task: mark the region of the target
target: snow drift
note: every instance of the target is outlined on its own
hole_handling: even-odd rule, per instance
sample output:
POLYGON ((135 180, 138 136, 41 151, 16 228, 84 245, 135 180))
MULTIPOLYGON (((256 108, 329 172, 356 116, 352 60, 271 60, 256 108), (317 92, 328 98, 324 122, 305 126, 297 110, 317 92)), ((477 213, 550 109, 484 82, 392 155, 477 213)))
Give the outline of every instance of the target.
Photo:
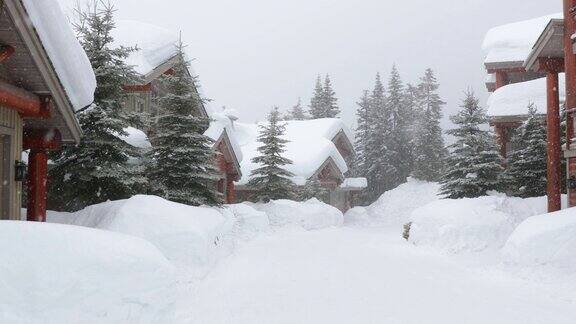
POLYGON ((508 240, 503 250, 503 256, 504 262, 524 266, 546 266, 568 271, 573 273, 576 269, 576 225, 576 210, 571 209, 567 209, 562 211, 554 213, 535 216, 528 219, 518 226, 508 240))
POLYGON ((334 207, 326 204, 314 198, 304 202, 299 202, 287 200, 278 200, 263 204, 249 204, 254 208, 267 214, 271 225, 276 226, 291 226, 295 225, 303 228, 307 230, 313 230, 342 225, 343 221, 343 215, 341 211, 334 207))
POLYGON ((173 285, 173 267, 153 245, 141 239, 121 234, 67 225, 6 221, 0 221, 0 290, 0 323, 96 323, 111 322, 168 323, 174 301, 168 291, 173 285))
POLYGON ((160 249, 168 259, 179 264, 195 266, 204 266, 211 263, 214 250, 218 248, 219 241, 232 229, 233 220, 226 217, 216 209, 204 207, 193 207, 168 201, 159 197, 139 195, 126 200, 107 202, 89 207, 79 212, 70 214, 62 213, 49 213, 48 218, 49 222, 72 224, 122 233, 142 238, 150 242, 160 249))
POLYGON ((450 253, 473 252, 479 252, 487 250, 496 250, 503 247, 508 237, 521 222, 529 217, 546 212, 546 201, 545 197, 524 199, 502 196, 489 196, 470 199, 446 199, 433 202, 415 210, 411 216, 413 222, 410 231, 410 242, 420 246, 430 246, 450 253))
POLYGON ((420 181, 409 177, 407 182, 401 185, 396 188, 386 192, 374 203, 367 207, 356 207, 348 211, 345 216, 345 223, 365 225, 380 225, 384 224, 393 225, 401 225, 410 221, 411 212, 417 208, 439 199, 437 195, 439 188, 439 184, 420 181))

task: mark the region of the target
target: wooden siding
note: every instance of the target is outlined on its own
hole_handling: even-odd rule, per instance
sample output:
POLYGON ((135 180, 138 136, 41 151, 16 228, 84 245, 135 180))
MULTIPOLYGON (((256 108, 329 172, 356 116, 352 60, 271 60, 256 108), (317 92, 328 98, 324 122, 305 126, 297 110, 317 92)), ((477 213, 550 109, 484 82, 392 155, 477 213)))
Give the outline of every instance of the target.
POLYGON ((10 182, 8 186, 10 193, 10 207, 9 219, 16 220, 20 220, 22 189, 22 184, 18 182, 14 181, 14 167, 15 161, 21 160, 22 150, 22 139, 23 135, 22 120, 16 111, 0 107, 0 133, 10 136, 11 140, 10 147, 11 145, 11 154, 9 166, 11 170, 9 180, 10 182))

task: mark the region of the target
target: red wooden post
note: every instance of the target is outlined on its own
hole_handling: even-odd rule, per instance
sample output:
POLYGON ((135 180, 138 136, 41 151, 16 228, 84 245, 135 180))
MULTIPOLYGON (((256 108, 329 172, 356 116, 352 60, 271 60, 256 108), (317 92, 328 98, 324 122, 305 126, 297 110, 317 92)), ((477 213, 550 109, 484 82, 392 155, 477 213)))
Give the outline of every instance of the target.
POLYGON ((495 72, 496 82, 496 90, 506 85, 507 85, 507 76, 506 72, 499 70, 495 72))
POLYGON ((549 71, 547 75, 547 136, 548 140, 547 153, 547 177, 548 211, 553 212, 561 209, 561 153, 560 130, 560 114, 559 95, 558 86, 559 88, 558 72, 549 71))
MULTIPOLYGON (((565 28, 564 33, 564 53, 565 59, 564 59, 566 83, 566 109, 572 109, 576 108, 576 55, 574 55, 572 44, 572 36, 576 31, 576 22, 574 18, 574 12, 572 11, 576 6, 576 0, 563 0, 564 10, 564 24, 565 28)), ((567 119, 567 132, 566 136, 567 144, 567 148, 570 149, 571 141, 574 136, 573 114, 568 112, 567 119)))
POLYGON ((43 149, 32 149, 29 155, 28 178, 28 193, 27 216, 27 220, 29 221, 46 222, 46 217, 47 179, 48 163, 47 151, 43 149))
POLYGON ((234 204, 237 202, 236 191, 236 190, 233 177, 230 174, 227 179, 227 196, 226 203, 229 204, 234 204))

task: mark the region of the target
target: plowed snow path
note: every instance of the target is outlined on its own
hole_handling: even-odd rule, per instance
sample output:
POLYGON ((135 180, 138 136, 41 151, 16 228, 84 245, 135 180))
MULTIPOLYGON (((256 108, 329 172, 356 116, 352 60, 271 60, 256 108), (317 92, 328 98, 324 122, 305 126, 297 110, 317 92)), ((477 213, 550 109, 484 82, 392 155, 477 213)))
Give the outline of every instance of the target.
POLYGON ((398 238, 399 234, 365 229, 341 228, 317 231, 281 233, 259 238, 241 248, 232 256, 226 259, 200 284, 195 298, 189 302, 188 315, 180 319, 193 323, 209 324, 226 323, 298 324, 303 323, 319 324, 352 323, 437 323, 441 324, 488 323, 576 323, 576 304, 572 300, 553 297, 550 289, 492 272, 476 270, 463 266, 449 258, 410 245, 398 238))

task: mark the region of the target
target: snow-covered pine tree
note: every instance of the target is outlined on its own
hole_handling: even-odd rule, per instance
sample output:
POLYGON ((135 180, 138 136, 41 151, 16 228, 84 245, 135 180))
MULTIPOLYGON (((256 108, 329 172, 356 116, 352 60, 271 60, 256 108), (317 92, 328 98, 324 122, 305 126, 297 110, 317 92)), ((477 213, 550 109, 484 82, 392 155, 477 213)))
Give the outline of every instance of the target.
POLYGON ((509 155, 507 168, 504 174, 509 192, 513 195, 521 197, 536 197, 546 195, 547 181, 547 139, 546 130, 543 117, 537 114, 536 106, 533 104, 528 105, 529 119, 518 129, 513 139, 515 149, 509 155))
POLYGON ((310 199, 315 198, 326 203, 329 203, 329 190, 321 184, 319 180, 313 179, 306 182, 306 184, 297 190, 297 199, 300 201, 306 201, 310 199))
POLYGON ((440 121, 442 117, 442 107, 445 103, 441 99, 437 92, 439 87, 438 83, 431 69, 427 69, 418 86, 418 108, 422 110, 418 115, 419 117, 415 124, 414 153, 414 165, 412 175, 417 179, 434 182, 439 180, 443 173, 444 161, 447 153, 445 147, 440 121))
POLYGON ((309 106, 309 114, 312 119, 316 119, 323 118, 324 104, 324 91, 321 80, 320 76, 317 76, 314 92, 309 106))
POLYGON ((397 153, 391 145, 392 139, 392 133, 393 123, 392 114, 386 99, 384 86, 381 80, 380 73, 376 75, 375 85, 369 100, 369 117, 370 123, 369 128, 370 134, 366 146, 365 158, 366 164, 366 171, 365 176, 368 180, 369 185, 368 190, 367 202, 372 202, 379 198, 385 191, 394 188, 397 184, 397 170, 395 166, 392 162, 397 160, 397 153))
POLYGON ((121 104, 125 95, 122 87, 132 81, 135 74, 131 66, 126 65, 124 61, 134 49, 121 47, 113 47, 111 32, 114 28, 113 7, 105 2, 95 2, 90 9, 78 10, 79 22, 76 27, 79 38, 96 74, 97 87, 93 104, 86 109, 76 114, 83 132, 83 137, 79 145, 66 147, 62 151, 52 155, 53 165, 48 173, 52 183, 50 187, 49 198, 50 208, 73 211, 104 201, 123 199, 144 191, 146 180, 141 174, 141 170, 129 163, 129 158, 139 158, 138 150, 121 139, 118 135, 125 135, 126 122, 122 115, 121 104))
POLYGON ((305 120, 309 119, 309 118, 303 108, 301 102, 301 98, 298 98, 298 100, 297 104, 293 106, 286 116, 288 120, 305 120))
POLYGON ((355 137, 355 156, 353 173, 358 176, 366 176, 369 164, 367 158, 369 151, 368 145, 370 141, 370 137, 372 134, 371 128, 373 120, 371 118, 370 113, 370 96, 369 91, 365 90, 361 99, 357 104, 358 106, 356 113, 357 121, 357 125, 355 137))
POLYGON ((218 172, 215 165, 214 153, 211 147, 213 141, 203 134, 209 126, 209 119, 198 113, 202 100, 194 88, 194 77, 190 76, 188 66, 183 50, 183 44, 178 44, 178 56, 182 58, 173 68, 173 73, 162 76, 160 81, 166 93, 155 99, 159 114, 156 125, 156 130, 153 140, 153 147, 150 153, 150 163, 147 174, 148 174, 151 192, 168 200, 190 205, 218 205, 222 204, 222 198, 213 185, 218 180, 218 172))
POLYGON ((324 83, 323 92, 323 105, 324 107, 323 112, 323 116, 320 118, 335 118, 339 116, 340 110, 337 103, 338 99, 336 98, 336 94, 333 89, 331 81, 329 75, 326 75, 324 83))
POLYGON ((387 140, 386 145, 394 151, 397 155, 390 162, 395 168, 397 172, 392 180, 393 188, 405 181, 412 171, 413 162, 411 134, 411 126, 413 118, 413 113, 406 104, 404 88, 400 75, 395 65, 394 65, 391 72, 388 84, 388 89, 387 104, 392 115, 392 130, 391 135, 387 140))
POLYGON ((281 137, 284 135, 286 125, 280 121, 280 114, 278 108, 274 108, 269 114, 267 123, 259 126, 260 130, 258 140, 263 144, 258 149, 260 155, 252 159, 252 162, 259 164, 261 166, 252 171, 249 186, 255 190, 255 199, 259 201, 267 202, 271 200, 294 198, 294 185, 289 178, 294 175, 283 167, 293 162, 281 155, 285 152, 285 145, 289 142, 281 137))
POLYGON ((452 122, 459 128, 447 132, 456 138, 456 142, 450 146, 452 150, 447 159, 445 173, 441 181, 441 194, 448 198, 454 199, 463 198, 472 198, 485 195, 488 191, 501 189, 501 178, 503 161, 499 153, 494 136, 490 131, 482 129, 483 125, 487 124, 488 120, 484 110, 479 106, 479 102, 472 92, 468 91, 462 105, 462 109, 458 114, 451 117, 452 122))

